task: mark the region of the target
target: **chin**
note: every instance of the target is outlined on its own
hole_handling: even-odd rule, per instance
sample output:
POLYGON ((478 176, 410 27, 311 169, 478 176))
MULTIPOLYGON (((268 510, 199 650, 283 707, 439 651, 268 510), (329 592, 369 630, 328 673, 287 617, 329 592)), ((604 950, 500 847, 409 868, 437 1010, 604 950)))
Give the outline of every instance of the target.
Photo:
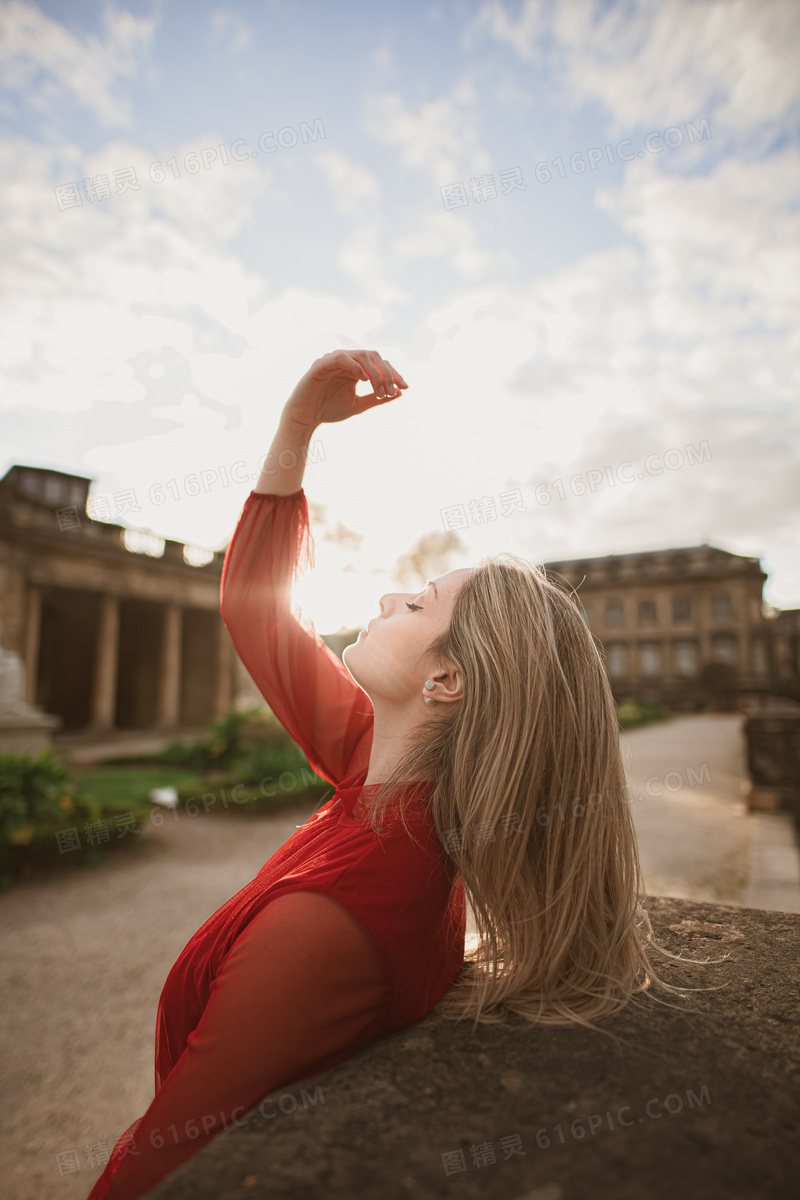
POLYGON ((346 666, 350 667, 350 663, 353 657, 358 658, 358 648, 357 650, 358 643, 351 643, 345 647, 342 653, 342 660, 346 666))
POLYGON ((342 652, 342 661, 353 679, 363 690, 365 676, 369 676, 370 655, 364 653, 363 645, 368 639, 364 637, 348 645, 342 652))

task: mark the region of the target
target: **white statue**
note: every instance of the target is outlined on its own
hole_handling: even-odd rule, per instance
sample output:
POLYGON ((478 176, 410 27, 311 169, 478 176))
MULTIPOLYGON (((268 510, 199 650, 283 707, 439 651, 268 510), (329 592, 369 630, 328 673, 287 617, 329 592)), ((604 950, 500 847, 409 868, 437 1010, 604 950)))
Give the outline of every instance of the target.
POLYGON ((26 671, 24 663, 18 654, 3 647, 2 642, 2 627, 0 623, 0 715, 16 715, 23 716, 38 715, 39 710, 27 703, 25 699, 26 689, 26 671))

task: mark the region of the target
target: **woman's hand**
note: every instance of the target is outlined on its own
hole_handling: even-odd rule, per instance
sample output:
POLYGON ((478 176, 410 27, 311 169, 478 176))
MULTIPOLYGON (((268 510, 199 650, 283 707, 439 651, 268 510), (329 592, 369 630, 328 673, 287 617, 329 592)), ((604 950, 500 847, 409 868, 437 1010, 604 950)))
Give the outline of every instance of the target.
POLYGON ((341 421, 395 398, 407 384, 395 369, 375 351, 355 350, 337 350, 316 360, 294 389, 283 411, 298 425, 314 428, 321 424, 341 421), (371 381, 373 392, 362 396, 356 394, 356 384, 360 381, 371 381))

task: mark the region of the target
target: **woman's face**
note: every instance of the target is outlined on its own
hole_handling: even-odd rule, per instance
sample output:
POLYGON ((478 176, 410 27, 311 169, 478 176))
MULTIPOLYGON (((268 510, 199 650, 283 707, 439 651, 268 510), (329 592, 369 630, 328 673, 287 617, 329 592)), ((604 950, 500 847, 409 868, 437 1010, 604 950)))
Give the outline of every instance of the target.
MULTIPOLYGON (((437 577, 417 593, 388 593, 379 602, 380 614, 371 620, 355 642, 345 648, 342 658, 352 676, 370 697, 401 704, 410 701, 420 705, 426 679, 440 677, 427 674, 432 665, 423 655, 430 643, 448 628, 456 595, 475 567, 467 567, 454 570, 437 577)), ((432 696, 441 690, 438 682, 432 696)))

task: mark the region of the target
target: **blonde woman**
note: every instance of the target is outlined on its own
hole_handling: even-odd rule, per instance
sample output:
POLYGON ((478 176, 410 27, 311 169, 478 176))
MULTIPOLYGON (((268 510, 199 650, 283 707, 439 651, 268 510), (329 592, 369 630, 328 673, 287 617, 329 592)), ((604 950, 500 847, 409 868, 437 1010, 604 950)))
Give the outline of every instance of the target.
POLYGON ((275 714, 335 793, 191 939, 170 971, 158 1005, 154 1101, 121 1137, 89 1200, 134 1200, 232 1124, 274 1117, 265 1096, 334 1066, 382 1036, 421 1020, 435 1008, 448 1019, 494 1022, 511 1012, 541 1024, 585 1024, 610 1016, 656 979, 647 954, 652 929, 642 905, 641 875, 620 750, 616 712, 603 663, 572 594, 547 579, 542 569, 508 553, 441 575, 417 591, 384 595, 377 614, 340 660, 292 609, 291 582, 313 560, 308 509, 302 482, 307 448, 320 424, 350 419, 401 394, 407 383, 376 350, 335 351, 315 361, 289 398, 258 483, 246 499, 222 568, 221 612, 239 655, 275 714), (478 942, 464 963, 465 899, 474 911, 478 942), (357 382, 370 381, 372 393, 357 396, 357 382))

